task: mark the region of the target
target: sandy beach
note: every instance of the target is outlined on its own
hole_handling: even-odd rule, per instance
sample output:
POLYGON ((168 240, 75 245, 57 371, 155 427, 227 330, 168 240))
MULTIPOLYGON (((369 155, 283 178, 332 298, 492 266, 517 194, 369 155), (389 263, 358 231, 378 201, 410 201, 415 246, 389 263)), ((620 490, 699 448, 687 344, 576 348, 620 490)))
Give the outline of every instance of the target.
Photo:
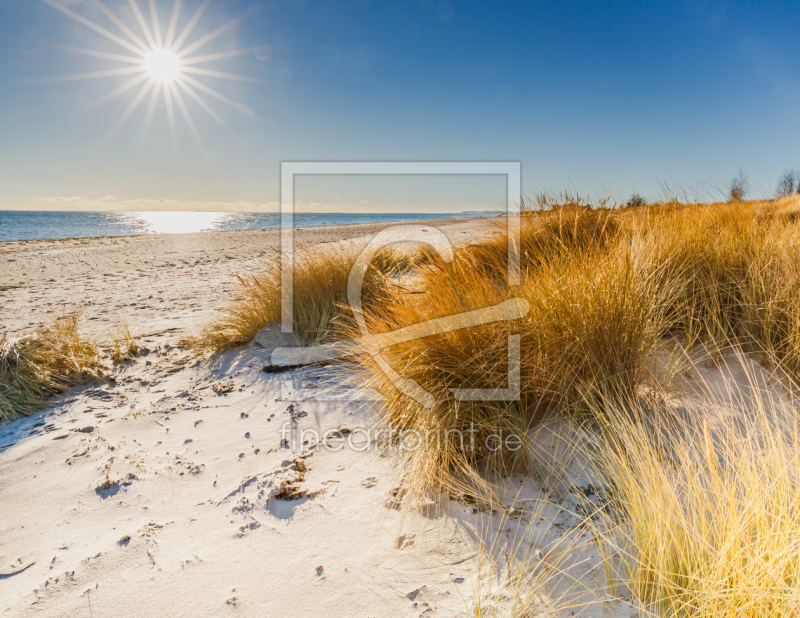
MULTIPOLYGON (((267 230, 10 242, 0 243, 0 328, 18 333, 46 323, 51 315, 65 309, 84 308, 84 318, 96 333, 103 334, 122 316, 137 336, 156 337, 174 341, 210 319, 238 284, 236 276, 258 275, 268 262, 274 260, 280 248, 280 229, 267 230)), ((295 237, 296 246, 310 247, 338 242, 365 244, 375 233, 397 223, 380 223, 298 228, 295 237)), ((463 242, 495 224, 492 218, 467 217, 455 219, 427 220, 423 224, 440 227, 454 243, 463 242)))
MULTIPOLYGON (((368 376, 365 365, 343 364, 280 368, 270 364, 276 327, 266 326, 250 344, 205 356, 179 343, 211 321, 238 285, 236 276, 259 274, 277 253, 279 230, 3 243, 0 326, 16 335, 46 323, 51 313, 83 306, 83 329, 103 342, 121 315, 142 347, 138 357, 113 366, 106 355, 106 376, 52 398, 43 410, 0 424, 0 613, 4 616, 187 616, 474 617, 479 607, 483 616, 640 616, 649 611, 619 566, 622 550, 603 537, 606 530, 630 530, 617 511, 616 485, 600 476, 596 443, 569 413, 542 418, 525 430, 527 467, 484 477, 493 485, 490 501, 469 486, 449 486, 409 505, 411 462, 397 442, 377 438, 389 427, 385 411, 392 402, 363 387, 368 376)), ((705 350, 700 346, 690 361, 649 349, 648 358, 673 381, 653 402, 659 413, 650 420, 683 418, 686 450, 657 453, 658 463, 695 477, 698 453, 718 474, 711 443, 730 444, 721 457, 738 462, 742 442, 737 427, 751 417, 794 419, 795 407, 776 374, 756 355, 734 350, 705 350)), ((326 249, 362 247, 387 224, 298 229, 297 242, 326 249)), ((421 222, 420 238, 437 226, 455 246, 482 242, 503 222, 491 217, 421 222)), ((756 447, 754 474, 761 474, 760 446, 756 447)), ((774 458, 777 473, 785 469, 781 453, 774 458)), ((702 486, 696 493, 703 510, 707 497, 702 486)), ((631 485, 644 473, 640 470, 623 480, 631 485)), ((655 488, 667 487, 668 476, 658 478, 655 488)), ((760 492, 760 477, 749 486, 760 492)))
MULTIPOLYGON (((137 362, 114 369, 110 382, 73 389, 42 412, 0 426, 0 611, 5 616, 467 616, 480 587, 481 541, 496 535, 506 519, 476 510, 473 505, 446 500, 414 514, 400 510, 402 471, 391 453, 364 443, 363 435, 379 422, 372 403, 359 399, 352 379, 324 368, 308 368, 272 376, 261 371, 269 352, 255 343, 199 362, 191 352, 174 347, 175 341, 208 320, 236 283, 235 274, 256 274, 278 245, 278 232, 273 231, 6 243, 2 248, 2 325, 15 333, 39 325, 62 304, 86 305, 86 327, 103 330, 121 313, 148 349, 137 362), (302 430, 331 433, 327 441, 297 440, 302 430)), ((307 244, 364 243, 385 224, 299 230, 298 240, 307 244)), ((485 219, 447 221, 441 228, 456 243, 483 236, 495 223, 485 219)), ((514 495, 535 498, 541 494, 530 480, 513 480, 514 495)), ((568 527, 578 520, 555 509, 553 516, 568 527)), ((543 547, 554 539, 555 529, 544 527, 540 541, 543 547)))
MULTIPOLYGON (((283 379, 262 373, 263 351, 252 350, 218 357, 213 363, 180 369, 172 355, 156 351, 136 367, 118 374, 116 383, 76 390, 42 414, 6 425, 0 431, 0 530, 2 562, 0 611, 6 616, 381 616, 456 615, 466 610, 460 592, 469 597, 469 564, 476 559, 475 541, 444 515, 405 517, 387 501, 398 484, 398 470, 378 452, 360 452, 344 447, 347 434, 375 423, 366 410, 342 391, 338 401, 288 398, 281 385, 288 380, 297 388, 326 379, 319 371, 296 372, 283 379), (281 429, 297 417, 302 427, 341 428, 342 434, 329 447, 283 443, 281 429), (303 495, 294 501, 268 500, 286 482, 303 495)), ((459 507, 458 512, 471 516, 471 509, 459 507)))
POLYGON ((796 149, 798 2, 567 2, 122 0, 20 0, 0 5, 0 618, 793 618, 800 613, 800 162, 796 149))

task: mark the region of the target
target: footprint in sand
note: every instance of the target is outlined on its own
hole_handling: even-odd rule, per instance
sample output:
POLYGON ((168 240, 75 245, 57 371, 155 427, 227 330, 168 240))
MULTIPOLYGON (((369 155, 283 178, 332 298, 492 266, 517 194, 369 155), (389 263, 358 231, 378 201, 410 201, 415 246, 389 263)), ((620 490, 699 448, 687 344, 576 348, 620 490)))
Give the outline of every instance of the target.
POLYGON ((414 545, 415 543, 415 535, 411 534, 403 534, 398 537, 395 541, 395 547, 399 550, 403 550, 414 545))

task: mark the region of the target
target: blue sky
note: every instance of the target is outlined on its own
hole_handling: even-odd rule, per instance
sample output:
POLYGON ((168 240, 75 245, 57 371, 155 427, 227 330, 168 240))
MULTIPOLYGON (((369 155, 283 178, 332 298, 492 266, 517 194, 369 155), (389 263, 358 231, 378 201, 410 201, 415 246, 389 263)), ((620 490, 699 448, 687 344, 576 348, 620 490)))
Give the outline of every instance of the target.
MULTIPOLYGON (((143 137, 147 98, 114 135, 109 134, 135 96, 139 86, 92 110, 86 108, 132 76, 53 82, 66 76, 130 65, 64 50, 64 46, 126 55, 130 52, 40 0, 0 0, 0 208, 271 209, 279 198, 280 160, 521 160, 525 193, 568 190, 622 200, 635 190, 655 200, 676 188, 710 197, 741 169, 748 176, 754 194, 771 195, 783 170, 800 166, 800 8, 797 4, 681 0, 670 2, 518 2, 332 0, 213 0, 186 41, 187 45, 238 16, 243 19, 195 52, 200 55, 257 47, 248 53, 199 65, 257 81, 237 81, 204 75, 195 77, 237 106, 203 95, 226 129, 187 94, 183 94, 202 146, 176 110, 176 141, 171 138, 164 101, 158 102, 148 134, 143 137)), ((336 179, 320 177, 297 180, 297 199, 311 210, 452 210, 498 208, 504 198, 501 179, 336 179)), ((51 0, 124 38, 117 26, 90 0, 51 0)), ((136 35, 144 39, 128 0, 103 0, 105 6, 136 35)), ((155 0, 160 24, 166 29, 174 0, 155 0)), ((202 1, 183 0, 178 31, 202 1)), ((136 0, 146 19, 149 0, 136 0)))

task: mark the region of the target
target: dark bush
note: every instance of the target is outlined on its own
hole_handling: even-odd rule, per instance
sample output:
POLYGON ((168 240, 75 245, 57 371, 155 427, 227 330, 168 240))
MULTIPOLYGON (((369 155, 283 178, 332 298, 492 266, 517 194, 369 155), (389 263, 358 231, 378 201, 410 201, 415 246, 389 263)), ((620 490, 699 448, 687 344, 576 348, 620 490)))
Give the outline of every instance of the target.
POLYGON ((739 174, 731 180, 729 188, 729 195, 728 202, 742 202, 747 193, 749 186, 747 179, 743 172, 740 170, 739 174))
POLYGON ((627 207, 639 207, 647 205, 647 200, 642 196, 635 192, 634 192, 628 200, 625 205, 627 207))

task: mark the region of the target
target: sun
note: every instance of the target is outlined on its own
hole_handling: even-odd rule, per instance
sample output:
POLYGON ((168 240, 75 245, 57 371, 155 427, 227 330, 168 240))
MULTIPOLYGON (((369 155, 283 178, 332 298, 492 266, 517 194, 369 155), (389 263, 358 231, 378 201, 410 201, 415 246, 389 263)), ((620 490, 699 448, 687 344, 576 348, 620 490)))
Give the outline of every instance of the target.
POLYGON ((103 21, 96 22, 56 0, 43 1, 117 46, 117 51, 67 47, 72 52, 118 63, 123 66, 52 78, 45 81, 66 81, 125 77, 126 81, 93 103, 90 108, 99 106, 119 97, 133 94, 129 104, 109 133, 110 139, 144 103, 146 110, 142 134, 145 138, 160 101, 166 112, 173 143, 177 148, 176 112, 179 112, 198 145, 202 147, 199 133, 192 118, 189 105, 194 104, 224 128, 230 130, 221 116, 208 102, 213 99, 238 111, 244 108, 208 84, 209 80, 230 80, 263 83, 260 79, 213 69, 213 63, 259 51, 261 47, 216 51, 205 50, 217 37, 234 27, 244 16, 232 19, 192 41, 192 33, 212 0, 194 0, 200 4, 180 29, 182 0, 173 0, 168 20, 161 14, 170 0, 146 0, 145 11, 139 6, 139 0, 127 0, 131 14, 124 18, 109 10, 101 0, 94 0, 92 5, 102 13, 103 21))
POLYGON ((152 78, 163 83, 168 83, 172 82, 180 76, 181 70, 181 65, 180 61, 172 51, 164 49, 151 51, 145 58, 144 63, 146 69, 152 78))

